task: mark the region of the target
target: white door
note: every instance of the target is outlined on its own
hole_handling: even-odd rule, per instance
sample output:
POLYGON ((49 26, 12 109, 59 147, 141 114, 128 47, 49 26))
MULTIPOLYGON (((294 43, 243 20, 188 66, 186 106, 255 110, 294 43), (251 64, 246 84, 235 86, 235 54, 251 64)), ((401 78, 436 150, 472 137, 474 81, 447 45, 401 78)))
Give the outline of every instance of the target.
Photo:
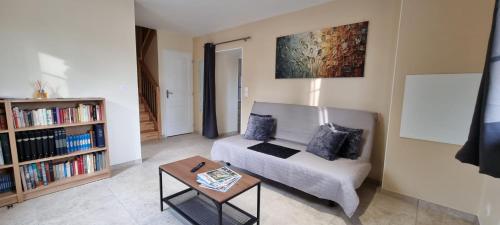
POLYGON ((167 136, 171 136, 193 132, 193 106, 192 65, 192 58, 191 53, 185 52, 181 52, 170 50, 166 50, 162 52, 161 61, 164 74, 160 76, 160 84, 162 92, 163 110, 163 134, 167 136))

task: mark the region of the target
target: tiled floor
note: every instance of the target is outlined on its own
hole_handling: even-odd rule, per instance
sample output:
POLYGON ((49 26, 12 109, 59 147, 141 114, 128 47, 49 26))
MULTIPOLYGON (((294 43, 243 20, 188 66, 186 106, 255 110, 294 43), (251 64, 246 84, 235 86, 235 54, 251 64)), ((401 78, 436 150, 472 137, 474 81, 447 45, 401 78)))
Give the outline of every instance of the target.
MULTIPOLYGON (((107 225, 114 224, 126 225, 131 224, 189 224, 170 209, 160 213, 159 204, 158 165, 195 155, 200 155, 208 157, 212 142, 197 135, 191 134, 170 138, 165 141, 151 142, 143 145, 143 163, 121 168, 114 169, 112 178, 30 200, 16 205, 12 209, 0 208, 0 224, 12 225, 57 224, 107 225)), ((429 204, 423 204, 415 201, 377 192, 375 186, 365 183, 359 190, 361 201, 360 207, 354 218, 348 218, 344 215, 339 207, 328 207, 324 201, 272 182, 265 182, 263 186, 261 207, 262 217, 261 224, 277 225, 284 224, 292 225, 296 224, 307 225, 345 225, 349 224, 362 225, 466 225, 471 223, 453 216, 438 208, 429 204)), ((255 212, 255 200, 256 190, 251 190, 231 201, 249 212, 255 212)), ((165 184, 164 189, 166 193, 173 193, 185 187, 171 178, 164 177, 165 184)))

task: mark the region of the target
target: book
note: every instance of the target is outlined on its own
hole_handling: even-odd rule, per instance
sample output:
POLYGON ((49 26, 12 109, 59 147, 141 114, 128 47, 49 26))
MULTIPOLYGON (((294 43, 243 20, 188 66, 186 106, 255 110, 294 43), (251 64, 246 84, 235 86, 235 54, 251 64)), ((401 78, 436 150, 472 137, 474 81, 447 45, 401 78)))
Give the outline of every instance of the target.
POLYGON ((0 130, 6 130, 8 129, 7 124, 6 113, 3 107, 3 106, 4 105, 0 106, 0 130))
POLYGON ((2 146, 0 142, 0 165, 5 165, 5 161, 4 160, 2 146))
POLYGON ((5 134, 0 134, 0 142, 3 158, 4 164, 8 165, 11 164, 12 164, 11 152, 9 140, 8 134, 7 134, 3 133, 5 134))
POLYGON ((14 190, 14 184, 13 179, 10 173, 8 172, 6 173, 0 173, 0 193, 9 192, 14 190))
POLYGON ((17 153, 19 161, 25 161, 23 151, 24 153, 23 148, 23 137, 22 139, 21 134, 17 133, 16 136, 16 141, 17 153))
MULTIPOLYGON (((83 104, 79 104, 75 107, 62 108, 56 107, 47 108, 29 109, 22 109, 18 107, 12 107, 12 115, 14 122, 15 128, 19 128, 35 126, 42 126, 62 124, 69 123, 80 123, 96 121, 103 120, 102 111, 100 105, 83 104)), ((0 126, 2 126, 2 121, 1 123, 2 114, 0 110, 0 126)))
POLYGON ((78 151, 88 150, 97 147, 92 135, 95 131, 91 130, 81 134, 67 135, 65 128, 57 128, 55 129, 51 129, 20 132, 16 133, 16 143, 18 151, 19 160, 20 162, 55 156, 62 155, 78 151))
POLYGON ((103 170, 106 166, 104 163, 104 152, 98 152, 81 155, 82 156, 73 157, 67 160, 59 162, 53 162, 51 161, 34 163, 20 166, 20 172, 23 191, 25 191, 48 185, 55 181, 61 180, 75 176, 92 173, 103 170))
POLYGON ((93 127, 95 132, 96 138, 95 136, 96 147, 105 147, 104 127, 103 125, 104 124, 95 124, 93 127))
POLYGON ((197 181, 200 185, 200 187, 206 188, 217 191, 221 192, 225 192, 231 188, 235 184, 236 184, 239 179, 241 179, 241 175, 240 175, 227 167, 222 167, 217 169, 197 174, 197 181))

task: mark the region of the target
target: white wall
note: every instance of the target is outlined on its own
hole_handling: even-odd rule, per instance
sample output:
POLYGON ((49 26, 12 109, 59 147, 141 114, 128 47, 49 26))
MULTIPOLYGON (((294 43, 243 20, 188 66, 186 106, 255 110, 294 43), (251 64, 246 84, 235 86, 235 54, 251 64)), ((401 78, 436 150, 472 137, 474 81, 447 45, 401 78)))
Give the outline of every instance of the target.
POLYGON ((219 134, 224 134, 236 132, 238 128, 238 66, 238 62, 241 57, 242 52, 241 48, 236 50, 222 51, 216 53, 215 79, 216 81, 216 109, 218 130, 219 134))
POLYGON ((0 96, 19 97, 31 97, 33 93, 32 81, 39 79, 49 82, 49 96, 54 97, 106 97, 107 107, 110 155, 112 165, 141 158, 139 125, 139 114, 135 54, 134 5, 133 0, 95 0, 77 1, 55 0, 48 1, 28 0, 5 0, 0 3, 0 96))

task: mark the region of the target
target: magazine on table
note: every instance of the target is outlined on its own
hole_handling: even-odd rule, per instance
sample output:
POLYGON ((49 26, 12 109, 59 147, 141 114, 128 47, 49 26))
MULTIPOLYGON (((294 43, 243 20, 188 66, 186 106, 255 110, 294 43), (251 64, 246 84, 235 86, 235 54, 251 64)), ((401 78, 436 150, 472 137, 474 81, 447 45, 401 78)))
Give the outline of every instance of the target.
POLYGON ((201 187, 221 192, 226 192, 242 177, 239 174, 227 167, 222 167, 217 169, 198 174, 197 175, 197 181, 201 187))

